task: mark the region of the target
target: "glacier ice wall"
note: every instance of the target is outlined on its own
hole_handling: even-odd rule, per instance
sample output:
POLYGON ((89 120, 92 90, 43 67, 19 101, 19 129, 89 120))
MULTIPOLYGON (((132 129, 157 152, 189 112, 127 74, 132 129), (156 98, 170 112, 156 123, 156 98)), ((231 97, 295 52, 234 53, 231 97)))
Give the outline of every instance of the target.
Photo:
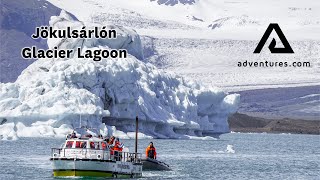
MULTIPOLYGON (((123 134, 130 138, 134 128, 135 116, 138 115, 140 119, 140 131, 148 137, 163 138, 178 138, 194 136, 204 136, 224 133, 229 131, 227 120, 228 114, 236 112, 240 96, 236 94, 227 94, 216 88, 206 88, 197 83, 185 80, 181 77, 161 70, 150 64, 138 60, 143 58, 140 38, 136 32, 119 26, 111 26, 107 27, 117 28, 119 34, 117 39, 110 40, 92 39, 83 40, 79 39, 48 39, 49 48, 56 46, 60 48, 76 48, 81 46, 82 50, 91 49, 126 48, 129 53, 127 59, 103 59, 99 61, 74 57, 69 59, 39 59, 24 70, 15 83, 0 83, 0 135, 4 138, 22 136, 61 136, 72 129, 80 126, 85 126, 100 129, 100 133, 107 133, 116 135, 123 134), (107 125, 102 124, 102 118, 107 125)), ((51 17, 50 24, 53 28, 63 28, 69 25, 77 29, 85 23, 73 20, 67 13, 62 11, 60 16, 51 17)), ((86 27, 102 25, 87 23, 86 27)))

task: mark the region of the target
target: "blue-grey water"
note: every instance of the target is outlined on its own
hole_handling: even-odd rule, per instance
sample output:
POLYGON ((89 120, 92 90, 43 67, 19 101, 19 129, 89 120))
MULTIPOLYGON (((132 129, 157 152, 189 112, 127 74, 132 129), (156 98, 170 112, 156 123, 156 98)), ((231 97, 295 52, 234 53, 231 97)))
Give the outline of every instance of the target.
MULTIPOLYGON (((143 173, 143 179, 278 179, 320 179, 320 136, 314 135, 267 134, 249 134, 236 133, 222 135, 220 139, 207 141, 199 140, 152 140, 157 148, 158 155, 158 159, 162 160, 171 165, 173 171, 163 172, 156 172, 152 171, 143 173), (232 145, 235 152, 227 151, 227 145, 232 145)), ((58 147, 63 143, 64 139, 40 138, 23 138, 16 141, 0 141, 0 179, 53 179, 51 167, 50 158, 51 147, 58 147)), ((150 140, 139 140, 139 147, 141 153, 150 141, 150 140)), ((123 142, 133 150, 134 140, 123 140, 123 142)))

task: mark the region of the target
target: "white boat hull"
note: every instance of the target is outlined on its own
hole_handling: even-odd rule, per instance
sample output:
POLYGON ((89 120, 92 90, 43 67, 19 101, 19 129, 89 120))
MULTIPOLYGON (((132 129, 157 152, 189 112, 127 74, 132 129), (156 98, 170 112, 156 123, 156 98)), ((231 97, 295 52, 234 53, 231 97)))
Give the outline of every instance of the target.
POLYGON ((121 161, 101 160, 94 159, 90 160, 90 159, 56 158, 52 158, 53 164, 53 174, 55 177, 62 176, 85 176, 106 177, 110 177, 133 178, 142 177, 142 164, 140 163, 125 162, 121 161))

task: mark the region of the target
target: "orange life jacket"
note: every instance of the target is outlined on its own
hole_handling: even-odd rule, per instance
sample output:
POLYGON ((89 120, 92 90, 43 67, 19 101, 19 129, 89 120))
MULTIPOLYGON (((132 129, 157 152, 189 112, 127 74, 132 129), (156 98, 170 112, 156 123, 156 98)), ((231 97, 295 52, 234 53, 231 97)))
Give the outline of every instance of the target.
POLYGON ((157 148, 153 147, 148 146, 146 149, 146 157, 147 157, 151 158, 156 159, 156 149, 157 148))
POLYGON ((113 148, 114 151, 122 151, 123 148, 119 145, 121 145, 119 141, 118 140, 115 144, 115 146, 113 148))
POLYGON ((114 146, 109 149, 111 150, 110 153, 112 155, 114 155, 114 151, 119 151, 120 153, 123 149, 120 142, 118 141, 116 141, 114 146))

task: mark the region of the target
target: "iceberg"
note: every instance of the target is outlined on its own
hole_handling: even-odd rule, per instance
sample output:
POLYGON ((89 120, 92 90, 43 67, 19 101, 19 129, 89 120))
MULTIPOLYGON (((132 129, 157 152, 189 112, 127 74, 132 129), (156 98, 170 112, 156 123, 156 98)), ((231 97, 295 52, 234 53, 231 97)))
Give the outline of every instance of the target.
MULTIPOLYGON (((114 25, 106 26, 118 31, 117 39, 48 39, 48 45, 50 49, 57 47, 63 49, 99 50, 104 49, 125 49, 129 52, 127 58, 121 59, 103 59, 99 61, 73 56, 69 58, 40 58, 25 69, 14 83, 0 83, 0 138, 5 139, 15 139, 19 137, 60 137, 78 127, 86 127, 91 128, 104 135, 115 135, 121 138, 133 138, 135 116, 139 116, 139 136, 143 138, 188 138, 198 136, 212 136, 229 132, 227 117, 232 113, 236 112, 240 99, 239 94, 228 94, 217 88, 207 87, 192 81, 188 81, 172 72, 166 72, 157 68, 153 64, 143 62, 143 57, 140 37, 134 30, 114 25)), ((80 28, 84 25, 88 27, 103 26, 98 24, 77 21, 63 10, 60 15, 51 17, 50 26, 56 29, 68 27, 80 28)))

